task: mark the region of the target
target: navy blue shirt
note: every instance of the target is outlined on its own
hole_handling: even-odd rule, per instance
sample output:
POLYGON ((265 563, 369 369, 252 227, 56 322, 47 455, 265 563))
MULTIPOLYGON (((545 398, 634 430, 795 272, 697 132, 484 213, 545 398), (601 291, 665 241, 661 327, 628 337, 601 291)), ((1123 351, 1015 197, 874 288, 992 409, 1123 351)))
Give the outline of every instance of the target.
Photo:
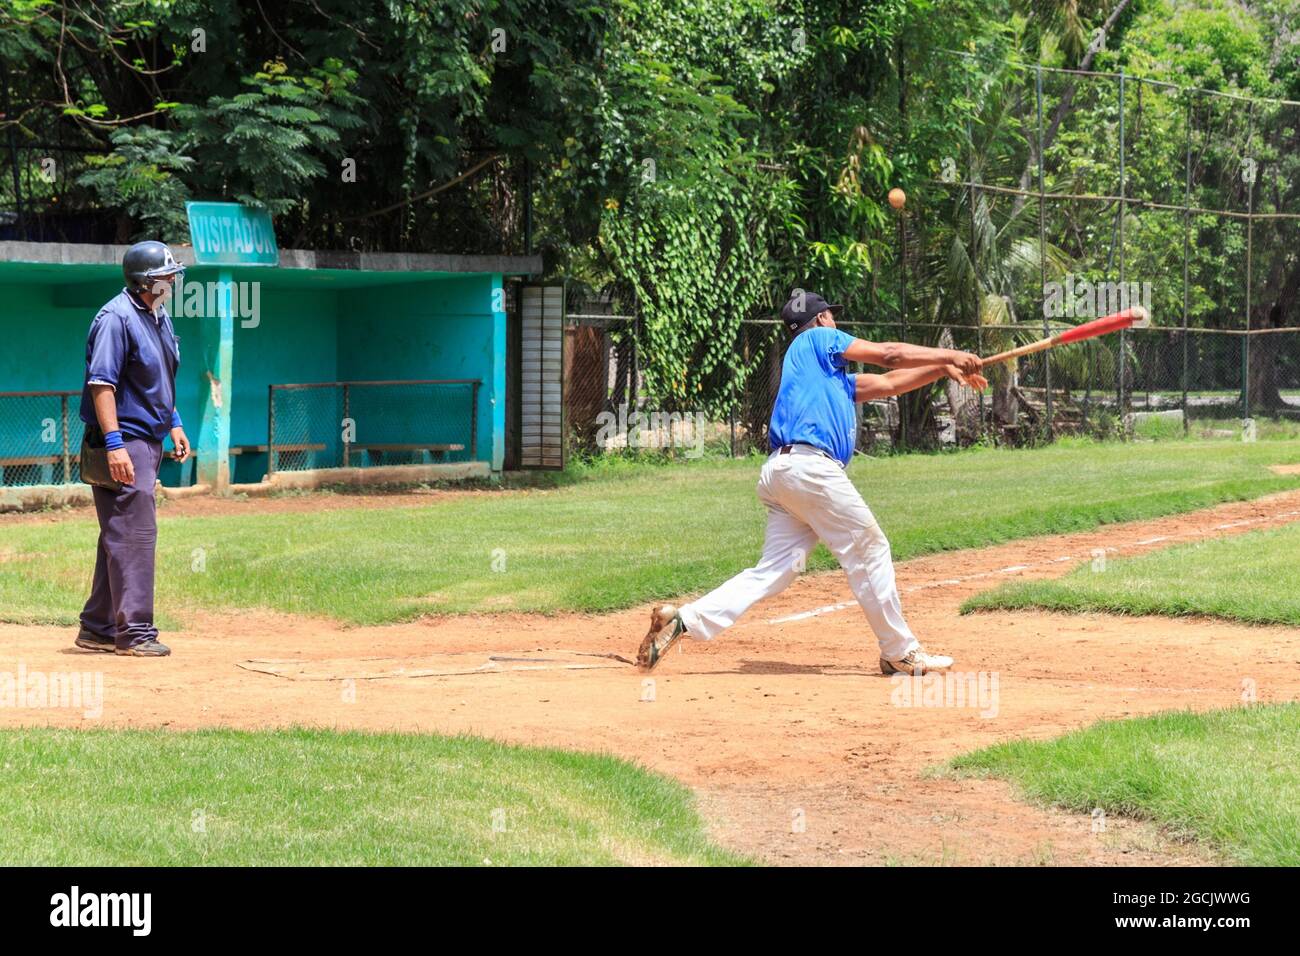
POLYGON ((171 430, 175 405, 175 376, 180 358, 178 341, 168 311, 159 303, 157 317, 135 296, 125 289, 101 309, 90 326, 86 351, 86 372, 80 412, 83 423, 98 424, 89 388, 92 382, 114 386, 119 427, 125 437, 161 441, 171 430))
POLYGON ((856 436, 855 395, 856 375, 847 373, 843 353, 855 338, 837 329, 819 326, 806 330, 795 337, 784 357, 781 381, 769 426, 769 441, 772 450, 790 444, 805 444, 824 450, 847 467, 854 451, 856 436))

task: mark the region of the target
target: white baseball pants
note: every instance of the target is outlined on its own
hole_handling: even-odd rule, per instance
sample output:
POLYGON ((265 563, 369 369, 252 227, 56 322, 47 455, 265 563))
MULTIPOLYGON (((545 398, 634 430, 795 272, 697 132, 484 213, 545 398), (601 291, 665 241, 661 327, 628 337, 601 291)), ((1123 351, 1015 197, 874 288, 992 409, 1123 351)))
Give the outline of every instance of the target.
POLYGON ((881 656, 896 661, 920 646, 903 617, 889 543, 863 499, 840 465, 808 446, 795 445, 789 454, 772 454, 762 468, 757 493, 769 512, 762 557, 756 566, 744 570, 702 598, 679 609, 688 637, 708 641, 737 621, 755 602, 782 592, 805 567, 807 558, 820 538, 841 565, 879 643, 881 656))

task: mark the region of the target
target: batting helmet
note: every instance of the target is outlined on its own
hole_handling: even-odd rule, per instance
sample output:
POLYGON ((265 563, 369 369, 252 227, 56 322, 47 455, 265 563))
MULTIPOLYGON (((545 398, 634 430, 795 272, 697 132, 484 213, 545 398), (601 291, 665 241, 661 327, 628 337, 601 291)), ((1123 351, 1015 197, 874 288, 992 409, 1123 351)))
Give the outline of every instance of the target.
POLYGON ((132 245, 123 257, 123 273, 129 288, 138 289, 150 285, 152 280, 185 272, 184 268, 175 258, 171 251, 164 243, 154 240, 146 240, 132 245))

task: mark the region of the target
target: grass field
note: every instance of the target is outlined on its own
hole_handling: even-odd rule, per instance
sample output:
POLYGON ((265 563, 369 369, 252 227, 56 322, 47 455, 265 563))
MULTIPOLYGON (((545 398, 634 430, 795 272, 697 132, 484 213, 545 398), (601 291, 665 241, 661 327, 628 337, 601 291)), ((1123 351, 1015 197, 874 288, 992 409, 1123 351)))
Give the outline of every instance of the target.
MULTIPOLYGON (((1143 440, 1201 440, 1242 442, 1243 425, 1241 419, 1207 419, 1193 418, 1185 425, 1180 419, 1151 417, 1138 421, 1134 427, 1134 437, 1143 440)), ((1255 420, 1256 441, 1293 441, 1300 438, 1300 422, 1288 419, 1276 419, 1260 418, 1255 420)))
POLYGON ((1291 526, 1173 547, 1130 558, 1108 559, 1102 571, 1094 571, 1088 562, 1061 579, 1009 583, 969 599, 962 607, 963 613, 981 610, 1038 608, 1070 612, 1091 611, 1132 614, 1207 615, 1248 622, 1300 625, 1300 526, 1291 526))
POLYGON ((1249 707, 1199 714, 1178 712, 1137 719, 1103 722, 1052 741, 1004 743, 957 759, 951 765, 958 772, 1009 778, 1032 799, 1086 814, 1094 809, 1156 821, 1177 835, 1201 840, 1235 863, 1265 866, 1300 866, 1300 704, 1249 707))
MULTIPOLYGON (((705 460, 661 466, 628 464, 597 469, 592 478, 552 489, 443 498, 424 506, 174 518, 161 509, 158 588, 161 624, 168 627, 186 607, 265 608, 331 617, 353 623, 391 623, 432 612, 606 610, 702 591, 753 562, 760 549, 764 518, 753 492, 761 459, 705 460)), ((993 449, 855 460, 849 472, 890 537, 898 559, 1194 509, 1300 486, 1300 477, 1273 475, 1267 464, 1300 462, 1300 442, 1112 444, 1065 441, 1046 448, 993 449)), ((90 517, 54 522, 0 522, 0 620, 73 624, 89 586, 97 527, 90 517)), ((834 566, 820 547, 808 563, 814 569, 834 566)))
POLYGON ((5 825, 0 828, 0 865, 573 865, 646 864, 727 865, 747 862, 708 841, 687 787, 612 757, 509 746, 476 738, 296 730, 269 732, 68 731, 28 729, 0 732, 0 799, 5 825))

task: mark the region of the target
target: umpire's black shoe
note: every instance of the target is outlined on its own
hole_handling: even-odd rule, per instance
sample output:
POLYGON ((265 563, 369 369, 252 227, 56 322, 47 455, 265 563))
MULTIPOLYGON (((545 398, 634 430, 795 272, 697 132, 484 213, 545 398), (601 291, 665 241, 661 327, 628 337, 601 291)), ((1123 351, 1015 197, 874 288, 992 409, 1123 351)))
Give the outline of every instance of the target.
POLYGON ((110 638, 103 638, 97 635, 83 627, 74 642, 76 646, 85 650, 111 653, 115 651, 115 641, 110 638))
POLYGON ((150 657, 162 657, 169 656, 171 652, 170 648, 155 639, 150 639, 128 647, 117 647, 114 652, 119 656, 150 657))

